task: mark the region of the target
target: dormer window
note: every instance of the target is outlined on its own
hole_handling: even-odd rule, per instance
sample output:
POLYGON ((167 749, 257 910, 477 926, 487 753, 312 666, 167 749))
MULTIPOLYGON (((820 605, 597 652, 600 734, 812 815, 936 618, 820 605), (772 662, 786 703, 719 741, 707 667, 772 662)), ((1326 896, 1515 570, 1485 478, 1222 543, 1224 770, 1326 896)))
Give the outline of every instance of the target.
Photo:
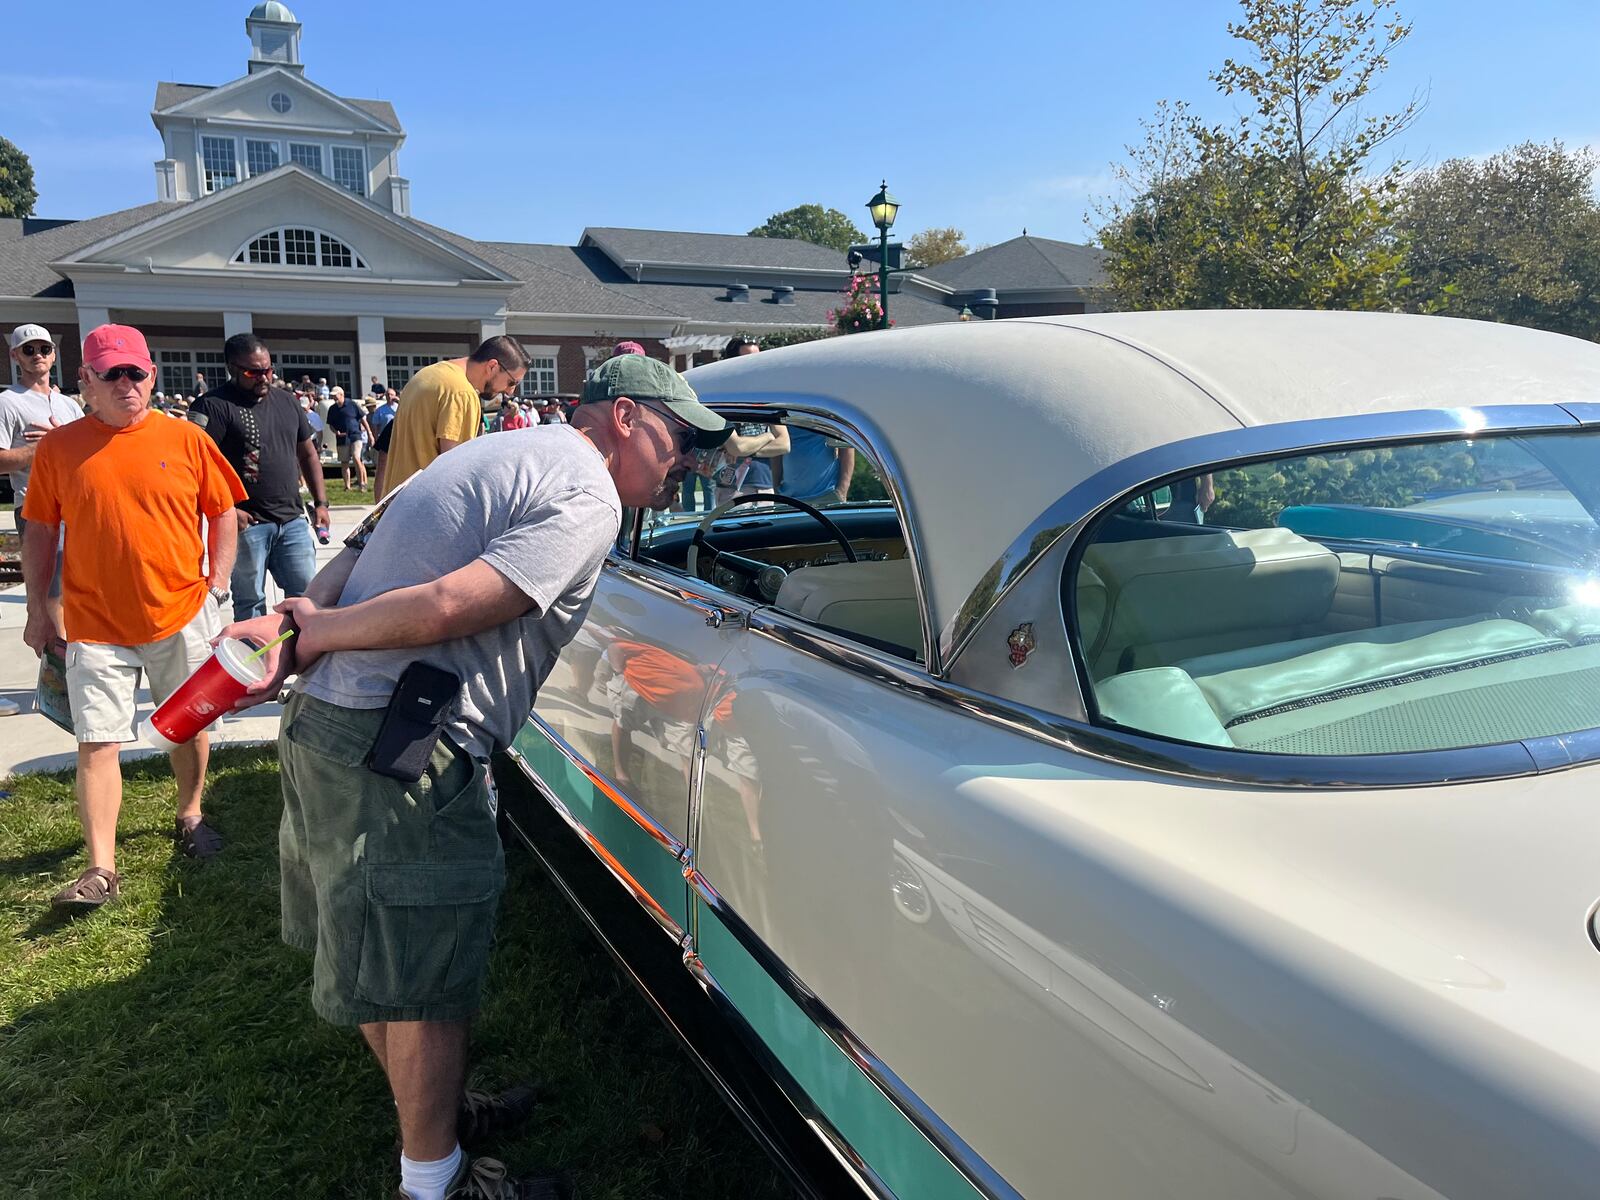
POLYGON ((318 230, 304 227, 283 227, 264 231, 250 240, 236 252, 231 261, 234 265, 276 265, 301 268, 368 269, 367 264, 353 249, 339 239, 318 230))
POLYGON ((360 147, 332 146, 332 177, 334 182, 359 196, 365 196, 367 181, 365 155, 360 147))

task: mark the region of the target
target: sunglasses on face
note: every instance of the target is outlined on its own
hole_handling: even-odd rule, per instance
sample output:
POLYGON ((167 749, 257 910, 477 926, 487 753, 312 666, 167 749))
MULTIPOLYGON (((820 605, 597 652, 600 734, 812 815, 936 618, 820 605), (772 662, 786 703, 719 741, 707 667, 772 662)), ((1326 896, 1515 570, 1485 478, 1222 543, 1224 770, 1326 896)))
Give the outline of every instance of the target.
POLYGON ((150 377, 150 372, 137 367, 129 366, 117 366, 103 373, 98 371, 92 372, 103 382, 111 383, 124 379, 130 380, 135 383, 141 383, 150 377))
POLYGON ((248 368, 235 365, 234 369, 241 375, 252 379, 271 378, 275 369, 271 366, 262 369, 248 368))
POLYGON ((697 452, 696 441, 697 430, 681 418, 667 410, 661 409, 651 405, 643 405, 647 408, 661 416, 668 418, 678 428, 675 440, 679 454, 689 454, 697 452))
POLYGON ((47 357, 54 353, 55 347, 49 343, 29 343, 20 347, 20 353, 25 356, 32 356, 47 357))

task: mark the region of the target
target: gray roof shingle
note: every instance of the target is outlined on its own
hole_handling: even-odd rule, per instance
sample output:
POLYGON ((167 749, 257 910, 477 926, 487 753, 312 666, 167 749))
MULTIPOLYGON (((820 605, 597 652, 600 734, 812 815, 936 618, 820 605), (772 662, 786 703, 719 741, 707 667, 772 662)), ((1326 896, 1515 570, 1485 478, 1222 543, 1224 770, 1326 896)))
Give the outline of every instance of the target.
POLYGON ((719 267, 845 269, 843 256, 834 249, 794 239, 752 237, 747 235, 698 233, 605 227, 591 227, 584 230, 584 242, 592 241, 620 261, 706 265, 719 267))
POLYGON ((507 301, 509 311, 593 314, 615 316, 668 317, 678 315, 638 297, 625 294, 585 276, 584 272, 566 269, 522 255, 524 250, 571 249, 566 247, 533 247, 510 243, 478 242, 439 227, 416 222, 451 244, 488 262, 523 282, 507 301))
POLYGON ((1102 252, 1094 247, 1025 235, 918 272, 956 290, 993 287, 1000 291, 1063 288, 1090 288, 1104 286, 1105 278, 1101 266, 1102 252))
POLYGON ((71 284, 50 268, 48 264, 102 239, 124 231, 173 209, 177 202, 154 202, 85 220, 52 225, 37 232, 23 234, 23 221, 14 222, 16 237, 0 231, 0 295, 11 297, 71 297, 71 284))

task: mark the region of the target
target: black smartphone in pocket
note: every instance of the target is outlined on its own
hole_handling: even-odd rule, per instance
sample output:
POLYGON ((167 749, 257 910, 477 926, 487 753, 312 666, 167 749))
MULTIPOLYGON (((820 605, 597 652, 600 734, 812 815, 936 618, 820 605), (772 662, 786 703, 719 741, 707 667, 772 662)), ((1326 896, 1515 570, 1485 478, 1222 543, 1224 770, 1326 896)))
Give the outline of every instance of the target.
POLYGON ((420 779, 425 770, 445 723, 456 711, 462 685, 461 677, 419 660, 410 664, 400 676, 376 738, 366 760, 366 766, 374 772, 409 783, 420 779))

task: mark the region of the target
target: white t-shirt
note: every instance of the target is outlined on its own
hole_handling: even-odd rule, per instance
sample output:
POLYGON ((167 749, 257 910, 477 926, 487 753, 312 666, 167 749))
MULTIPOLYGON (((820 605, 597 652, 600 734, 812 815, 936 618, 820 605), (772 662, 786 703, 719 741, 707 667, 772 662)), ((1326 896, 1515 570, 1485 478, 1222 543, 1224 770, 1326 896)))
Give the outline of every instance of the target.
MULTIPOLYGON (((18 383, 0 391, 0 445, 7 449, 20 449, 28 444, 25 435, 30 425, 39 424, 48 425, 52 418, 59 424, 65 424, 84 416, 76 404, 53 387, 48 396, 18 383)), ((21 509, 31 473, 31 467, 9 473, 17 510, 21 509)))

